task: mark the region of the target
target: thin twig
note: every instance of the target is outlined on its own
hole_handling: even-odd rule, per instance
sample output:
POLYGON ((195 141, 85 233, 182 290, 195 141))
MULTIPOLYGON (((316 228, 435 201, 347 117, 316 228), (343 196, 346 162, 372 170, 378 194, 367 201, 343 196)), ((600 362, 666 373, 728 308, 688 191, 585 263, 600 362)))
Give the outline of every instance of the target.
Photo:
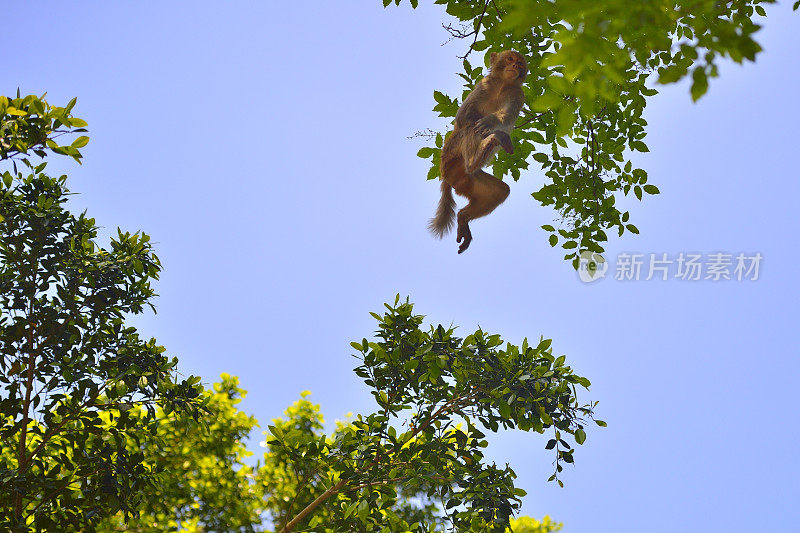
POLYGON ((464 56, 458 56, 464 61, 472 51, 475 44, 479 35, 482 24, 483 19, 486 13, 490 0, 486 0, 484 4, 482 12, 477 22, 474 32, 474 37, 473 41, 468 50, 464 56))
POLYGON ((531 116, 516 126, 518 128, 524 126, 546 114, 550 112, 549 110, 531 116))
POLYGON ((413 135, 407 137, 407 139, 423 138, 427 140, 430 140, 434 138, 439 134, 435 131, 427 127, 425 130, 415 132, 413 135))
MULTIPOLYGON (((25 399, 23 405, 23 417, 21 427, 21 432, 18 444, 18 475, 25 471, 32 456, 26 458, 27 444, 27 436, 31 403, 31 395, 33 387, 34 373, 37 351, 34 345, 34 336, 37 325, 34 320, 34 303, 36 299, 39 261, 37 250, 31 250, 35 255, 32 261, 32 291, 29 302, 27 317, 29 321, 28 344, 29 352, 26 379, 25 399)), ((21 518, 23 499, 23 494, 19 491, 15 497, 15 515, 17 519, 21 518)))

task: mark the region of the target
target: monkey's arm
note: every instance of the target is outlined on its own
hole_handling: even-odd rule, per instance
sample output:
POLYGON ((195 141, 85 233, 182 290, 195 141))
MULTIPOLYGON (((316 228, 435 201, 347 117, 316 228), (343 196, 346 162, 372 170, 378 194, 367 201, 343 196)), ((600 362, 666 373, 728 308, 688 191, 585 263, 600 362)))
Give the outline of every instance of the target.
POLYGON ((476 122, 475 128, 478 133, 484 136, 488 135, 497 130, 501 129, 508 133, 512 130, 524 103, 524 93, 520 90, 510 96, 505 100, 504 104, 500 106, 496 112, 487 115, 476 122))
POLYGON ((488 97, 488 90, 482 79, 475 87, 471 93, 467 96, 457 112, 454 123, 455 128, 458 129, 473 126, 484 116, 480 109, 481 103, 485 101, 488 97))

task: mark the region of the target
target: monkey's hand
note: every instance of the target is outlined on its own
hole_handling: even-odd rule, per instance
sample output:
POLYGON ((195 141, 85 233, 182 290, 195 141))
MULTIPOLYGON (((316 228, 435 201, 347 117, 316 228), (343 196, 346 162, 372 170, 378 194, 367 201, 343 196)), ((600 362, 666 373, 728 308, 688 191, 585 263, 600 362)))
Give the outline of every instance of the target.
POLYGON ((488 136, 500 127, 502 123, 494 114, 488 115, 482 118, 476 122, 474 128, 477 133, 483 137, 488 136))

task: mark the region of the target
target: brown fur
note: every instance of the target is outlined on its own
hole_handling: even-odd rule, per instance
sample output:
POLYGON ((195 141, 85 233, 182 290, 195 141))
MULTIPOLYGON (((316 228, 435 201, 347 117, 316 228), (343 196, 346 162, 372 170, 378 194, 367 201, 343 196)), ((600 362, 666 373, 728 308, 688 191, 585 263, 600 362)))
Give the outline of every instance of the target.
POLYGON ((486 165, 500 148, 509 153, 513 152, 510 134, 524 102, 522 84, 527 73, 527 66, 523 57, 514 50, 491 54, 491 72, 480 81, 463 102, 456 115, 453 132, 446 139, 442 150, 440 168, 442 196, 435 216, 430 220, 429 229, 436 236, 440 238, 451 230, 455 217, 457 222, 457 239, 460 254, 468 248, 472 239, 468 221, 489 214, 506 199, 510 191, 508 185, 481 169, 486 165), (455 216, 455 204, 451 189, 470 200, 455 216))

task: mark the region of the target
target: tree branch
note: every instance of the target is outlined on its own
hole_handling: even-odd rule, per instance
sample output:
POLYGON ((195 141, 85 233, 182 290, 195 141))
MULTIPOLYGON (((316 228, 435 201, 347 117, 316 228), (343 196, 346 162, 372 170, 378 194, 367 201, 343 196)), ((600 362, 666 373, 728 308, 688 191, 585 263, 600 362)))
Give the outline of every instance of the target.
POLYGON ((475 37, 474 37, 473 41, 465 55, 459 57, 464 61, 470 53, 471 53, 479 35, 483 19, 486 13, 490 0, 486 0, 484 4, 483 9, 475 27, 474 32, 475 37))
POLYGON ((286 524, 280 531, 280 533, 290 533, 295 526, 318 507, 341 490, 347 483, 348 479, 343 479, 324 492, 286 524))
MULTIPOLYGON (((343 490, 349 480, 343 479, 328 489, 299 513, 280 530, 280 533, 290 533, 296 525, 317 508, 330 498, 343 490)), ((440 416, 454 407, 463 401, 473 398, 477 391, 465 396, 459 396, 450 400, 444 404, 438 409, 422 424, 416 426, 409 437, 403 442, 405 444, 430 425, 440 416)), ((378 454, 370 464, 357 472, 360 474, 373 468, 379 462, 380 456, 378 454)))
MULTIPOLYGON (((34 345, 34 336, 36 325, 34 321, 34 303, 36 299, 38 270, 38 255, 34 254, 32 261, 32 270, 31 293, 28 308, 28 317, 29 322, 28 343, 29 350, 26 383, 25 399, 23 405, 23 417, 18 447, 18 474, 24 472, 27 467, 28 458, 26 454, 27 448, 27 433, 30 420, 29 414, 31 402, 31 395, 33 388, 34 373, 37 351, 34 345)), ((19 491, 15 496, 15 518, 20 519, 22 511, 23 495, 19 491)))

